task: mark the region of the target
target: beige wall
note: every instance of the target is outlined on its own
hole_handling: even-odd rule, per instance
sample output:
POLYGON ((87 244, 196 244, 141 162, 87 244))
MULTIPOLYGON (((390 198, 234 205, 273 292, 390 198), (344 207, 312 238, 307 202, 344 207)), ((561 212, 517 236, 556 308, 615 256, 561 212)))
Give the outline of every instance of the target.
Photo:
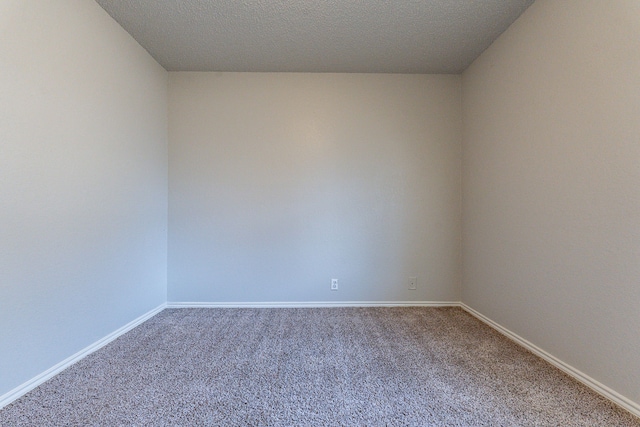
POLYGON ((170 180, 168 301, 242 302, 357 301, 459 301, 460 178, 460 76, 322 74, 170 73, 170 180), (407 291, 408 276, 418 276, 418 291, 407 291), (330 278, 339 278, 339 292, 330 291, 330 278))
POLYGON ((538 0, 463 74, 463 302, 633 401, 640 401, 640 2, 629 0, 538 0))
POLYGON ((0 2, 0 178, 0 396, 166 301, 167 109, 167 73, 94 2, 81 0, 7 0, 0 2))

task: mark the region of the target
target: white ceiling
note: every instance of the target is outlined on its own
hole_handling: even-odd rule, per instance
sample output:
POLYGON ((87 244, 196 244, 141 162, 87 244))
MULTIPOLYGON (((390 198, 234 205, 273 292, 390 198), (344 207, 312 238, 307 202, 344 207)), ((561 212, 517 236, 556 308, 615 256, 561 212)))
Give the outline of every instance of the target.
POLYGON ((535 0, 134 0, 95 0, 164 67, 171 71, 341 72, 426 73, 461 73, 535 0))

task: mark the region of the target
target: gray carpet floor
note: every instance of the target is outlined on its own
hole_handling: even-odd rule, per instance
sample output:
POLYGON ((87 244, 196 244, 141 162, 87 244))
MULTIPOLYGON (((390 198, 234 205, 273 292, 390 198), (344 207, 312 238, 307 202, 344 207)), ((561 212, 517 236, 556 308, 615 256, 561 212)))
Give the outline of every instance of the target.
POLYGON ((625 412, 458 308, 288 308, 284 309, 168 309, 84 359, 0 411, 0 426, 196 426, 580 426, 640 426, 640 420, 625 412))

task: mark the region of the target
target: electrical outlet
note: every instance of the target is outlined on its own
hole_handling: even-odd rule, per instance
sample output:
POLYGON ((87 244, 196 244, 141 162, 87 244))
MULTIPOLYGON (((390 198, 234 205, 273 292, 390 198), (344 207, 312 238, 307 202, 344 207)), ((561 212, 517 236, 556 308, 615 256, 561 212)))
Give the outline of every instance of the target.
POLYGON ((416 290, 417 288, 417 277, 409 277, 408 284, 408 289, 411 290, 416 290))
POLYGON ((336 291, 338 290, 338 279, 332 279, 331 282, 331 290, 336 291))

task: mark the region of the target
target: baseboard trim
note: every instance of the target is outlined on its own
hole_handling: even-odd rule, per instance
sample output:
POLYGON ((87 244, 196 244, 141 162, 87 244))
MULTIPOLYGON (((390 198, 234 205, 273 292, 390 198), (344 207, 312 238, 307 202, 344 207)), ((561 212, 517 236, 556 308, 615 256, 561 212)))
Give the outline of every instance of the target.
POLYGON ((554 356, 532 343, 492 320, 465 304, 461 302, 459 305, 462 309, 515 342, 562 371, 599 394, 636 416, 640 418, 640 404, 633 401, 622 395, 554 356))
POLYGON ((334 307, 458 307, 461 303, 449 301, 353 301, 321 302, 315 302, 167 302, 167 308, 311 308, 334 307))
POLYGON ((28 381, 6 393, 0 397, 0 409, 16 400, 61 372, 70 366, 114 340, 157 314, 166 308, 166 304, 164 303, 159 306, 137 318, 78 352, 62 361, 40 374, 28 381))

